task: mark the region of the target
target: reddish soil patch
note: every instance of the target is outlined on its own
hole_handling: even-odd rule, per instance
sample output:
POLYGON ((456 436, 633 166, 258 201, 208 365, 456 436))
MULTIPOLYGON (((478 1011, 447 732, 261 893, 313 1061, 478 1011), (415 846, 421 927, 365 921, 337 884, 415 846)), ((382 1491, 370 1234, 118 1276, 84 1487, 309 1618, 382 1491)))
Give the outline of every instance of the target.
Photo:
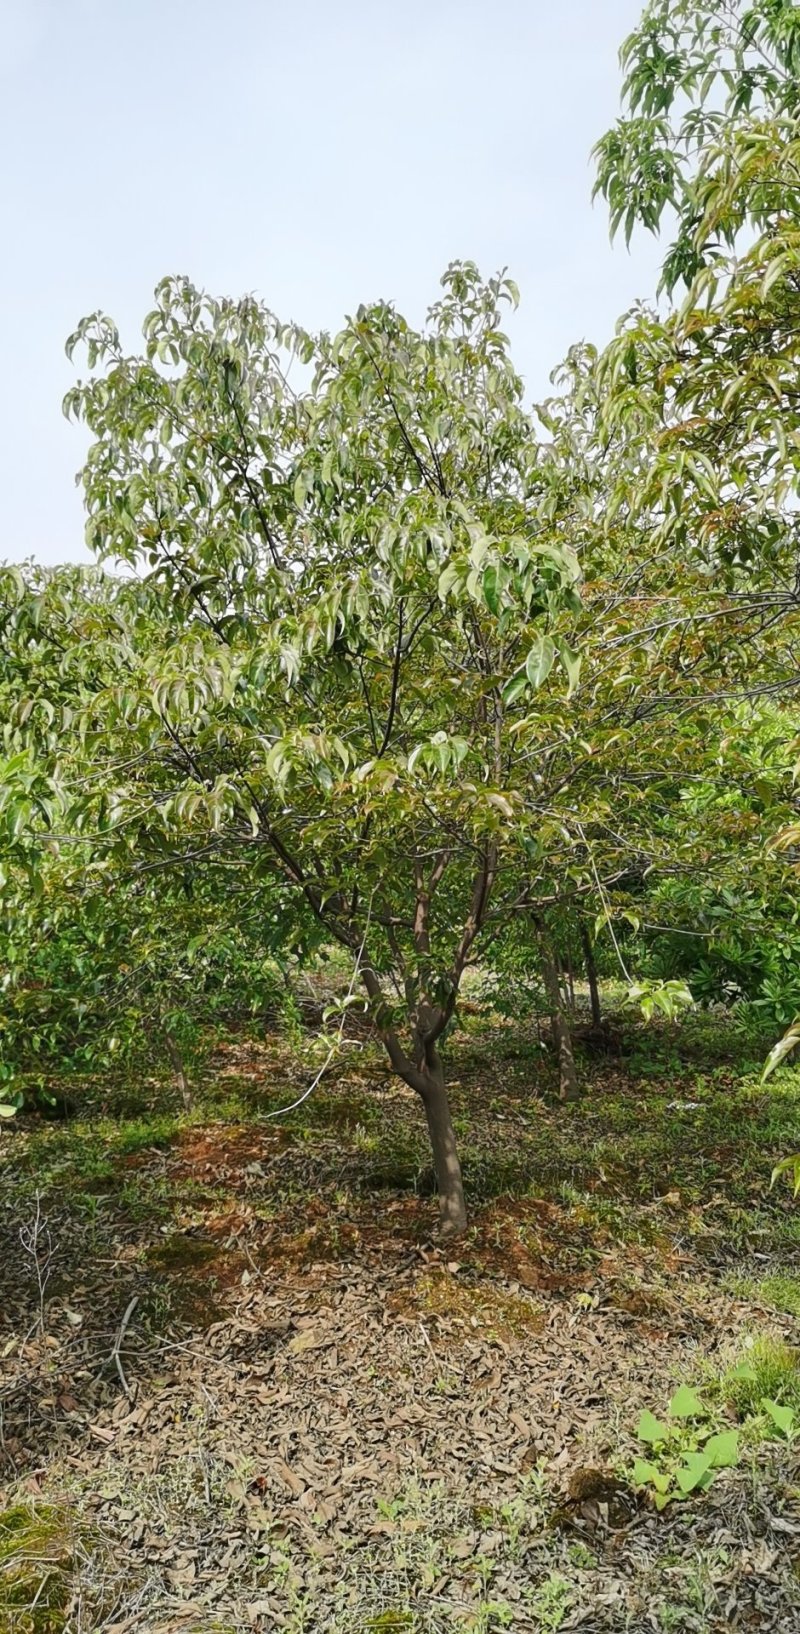
POLYGON ((573 1221, 567 1228, 566 1211, 557 1205, 546 1201, 501 1198, 486 1207, 480 1214, 472 1258, 477 1266, 504 1278, 513 1280, 528 1290, 559 1293, 585 1289, 593 1279, 593 1274, 586 1266, 587 1253, 593 1248, 592 1234, 576 1228, 573 1221))
POLYGON ((227 1181, 235 1172, 272 1157, 277 1149, 291 1142, 291 1133, 283 1128, 264 1130, 251 1127, 238 1127, 220 1123, 182 1132, 176 1139, 170 1155, 170 1169, 177 1174, 183 1171, 196 1175, 203 1171, 214 1170, 227 1181), (173 1154, 178 1154, 178 1164, 173 1154))
POLYGON ((164 1279, 172 1313, 197 1328, 204 1328, 223 1317, 228 1303, 226 1296, 239 1291, 248 1266, 247 1255, 234 1245, 236 1229, 244 1224, 240 1214, 232 1210, 225 1210, 206 1220, 202 1231, 174 1232, 151 1246, 146 1255, 147 1267, 164 1279))

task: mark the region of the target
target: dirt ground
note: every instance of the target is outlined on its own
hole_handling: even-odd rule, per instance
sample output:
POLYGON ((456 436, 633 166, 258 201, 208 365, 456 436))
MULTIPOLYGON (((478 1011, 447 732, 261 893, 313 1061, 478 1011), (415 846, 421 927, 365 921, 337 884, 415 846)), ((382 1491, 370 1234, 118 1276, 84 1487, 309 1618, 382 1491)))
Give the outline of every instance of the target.
POLYGON ((270 1118, 306 1080, 285 1042, 231 1041, 217 1049, 191 1113, 178 1112, 171 1086, 81 1086, 79 1116, 63 1126, 25 1119, 0 1140, 0 1629, 5 1634, 231 1634, 235 1631, 491 1630, 785 1631, 800 1629, 800 1467, 794 1433, 769 1435, 729 1382, 740 1359, 769 1353, 778 1399, 800 1404, 794 1353, 800 1309, 800 1210, 785 1187, 768 1188, 772 1164, 800 1143, 800 1075, 788 1073, 766 1092, 736 1031, 705 1023, 651 1035, 632 1028, 622 1053, 583 1060, 584 1100, 574 1108, 555 1103, 551 1064, 525 1031, 477 1017, 454 1047, 450 1081, 471 1204, 471 1230, 456 1249, 435 1246, 435 1203, 418 1108, 365 1040, 294 1114, 270 1118), (708 1488, 659 1511, 633 1475, 640 1412, 662 1414, 681 1383, 699 1390, 717 1427, 740 1426, 740 1459, 708 1488))

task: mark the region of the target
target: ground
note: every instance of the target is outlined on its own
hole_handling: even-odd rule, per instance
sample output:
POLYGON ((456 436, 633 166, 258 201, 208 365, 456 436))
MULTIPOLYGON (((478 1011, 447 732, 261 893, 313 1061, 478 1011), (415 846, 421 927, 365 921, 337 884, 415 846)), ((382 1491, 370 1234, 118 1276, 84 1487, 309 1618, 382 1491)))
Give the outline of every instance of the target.
POLYGON ((236 1631, 556 1631, 795 1631, 800 1624, 800 1474, 793 1428, 800 1425, 800 1377, 793 1348, 800 1310, 800 1210, 786 1184, 768 1187, 773 1164, 800 1145, 800 1074, 788 1071, 759 1087, 760 1050, 733 1021, 696 1015, 680 1027, 627 1025, 610 1052, 582 1058, 583 1101, 562 1108, 535 1028, 502 1021, 476 1006, 450 1044, 451 1086, 472 1215, 468 1237, 442 1251, 434 1242, 436 1212, 420 1111, 368 1037, 353 1037, 312 1096, 288 1116, 272 1117, 311 1081, 302 1050, 283 1038, 220 1042, 187 1114, 169 1083, 68 1085, 79 1112, 66 1124, 28 1117, 0 1137, 0 1631, 4 1634, 232 1634, 236 1631), (667 1472, 670 1452, 636 1439, 643 1410, 663 1420, 677 1388, 697 1391, 694 1416, 672 1420, 673 1466, 715 1434, 738 1430, 736 1465, 659 1512, 637 1456, 667 1472))

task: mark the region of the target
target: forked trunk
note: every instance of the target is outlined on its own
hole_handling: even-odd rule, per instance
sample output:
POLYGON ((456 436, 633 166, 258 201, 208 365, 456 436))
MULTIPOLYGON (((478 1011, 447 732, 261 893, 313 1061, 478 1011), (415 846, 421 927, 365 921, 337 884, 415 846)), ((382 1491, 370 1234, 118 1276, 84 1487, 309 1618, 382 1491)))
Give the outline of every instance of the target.
POLYGON ((428 1049, 426 1061, 420 1072, 420 1082, 412 1087, 417 1088, 424 1105, 434 1164, 439 1199, 440 1231, 443 1238, 454 1237, 466 1231, 467 1221, 462 1174, 442 1065, 437 1051, 428 1049))

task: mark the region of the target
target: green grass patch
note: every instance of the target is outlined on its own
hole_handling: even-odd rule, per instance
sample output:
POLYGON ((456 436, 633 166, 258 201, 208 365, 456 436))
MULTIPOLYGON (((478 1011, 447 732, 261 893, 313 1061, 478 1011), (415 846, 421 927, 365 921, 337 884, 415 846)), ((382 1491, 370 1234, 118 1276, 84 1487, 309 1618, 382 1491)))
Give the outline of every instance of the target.
POLYGON ((766 1398, 800 1411, 800 1352, 779 1339, 768 1336, 759 1336, 746 1350, 741 1358, 720 1376, 718 1383, 719 1395, 733 1407, 742 1419, 760 1414, 762 1401, 766 1398))
POLYGON ((800 1317, 800 1273, 778 1272, 759 1277, 731 1273, 725 1280, 726 1287, 739 1298, 768 1306, 777 1312, 800 1317))
POLYGON ((19 1505, 0 1514, 0 1628, 12 1634, 63 1634, 69 1609, 74 1597, 78 1544, 69 1516, 55 1507, 19 1505))

